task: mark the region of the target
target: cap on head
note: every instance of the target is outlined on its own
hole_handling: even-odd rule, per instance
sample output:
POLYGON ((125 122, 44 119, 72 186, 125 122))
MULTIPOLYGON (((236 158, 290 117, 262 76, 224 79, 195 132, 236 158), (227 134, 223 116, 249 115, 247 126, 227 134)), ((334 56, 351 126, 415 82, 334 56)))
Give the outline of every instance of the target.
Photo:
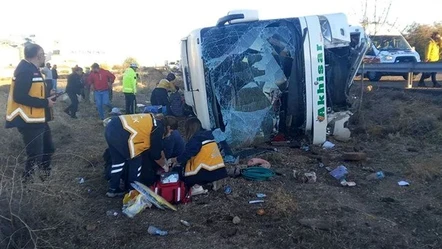
POLYGON ((176 79, 176 77, 173 73, 169 73, 166 77, 166 78, 168 81, 172 81, 176 79))
POLYGON ((119 108, 116 107, 112 108, 111 112, 110 113, 110 114, 117 115, 121 115, 121 112, 119 108))
POLYGON ((132 68, 138 68, 138 65, 135 63, 131 63, 130 66, 132 68))

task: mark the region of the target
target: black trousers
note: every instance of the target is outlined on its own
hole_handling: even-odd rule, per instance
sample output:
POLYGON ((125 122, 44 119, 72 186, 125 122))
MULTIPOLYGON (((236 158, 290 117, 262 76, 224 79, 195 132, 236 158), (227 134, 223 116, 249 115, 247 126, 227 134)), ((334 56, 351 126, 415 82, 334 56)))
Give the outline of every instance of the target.
POLYGON ((68 107, 67 110, 72 114, 70 115, 75 115, 78 110, 78 103, 79 105, 78 96, 74 93, 67 93, 71 101, 71 103, 68 107))
POLYGON ((131 93, 124 93, 125 96, 125 100, 126 114, 135 114, 136 110, 136 98, 135 94, 131 93))
POLYGON ((21 134, 25 145, 25 149, 27 157, 25 168, 24 176, 28 176, 32 174, 36 165, 43 170, 50 170, 51 160, 53 154, 55 150, 52 139, 51 131, 49 126, 46 122, 43 126, 33 127, 35 126, 23 127, 17 129, 21 134))
POLYGON ((435 72, 431 73, 422 73, 419 83, 423 83, 425 79, 429 77, 430 76, 431 76, 431 80, 433 84, 436 84, 437 82, 436 77, 437 73, 435 72))

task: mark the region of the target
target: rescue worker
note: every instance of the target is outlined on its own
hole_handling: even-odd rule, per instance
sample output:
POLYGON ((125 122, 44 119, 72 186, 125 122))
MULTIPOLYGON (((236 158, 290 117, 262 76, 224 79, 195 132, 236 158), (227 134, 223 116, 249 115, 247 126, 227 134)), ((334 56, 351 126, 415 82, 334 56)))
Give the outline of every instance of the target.
POLYGON ((165 133, 165 129, 162 121, 156 120, 152 114, 135 114, 131 115, 122 115, 117 117, 113 117, 106 127, 105 136, 107 142, 112 163, 109 189, 105 196, 112 197, 121 196, 125 194, 126 190, 132 189, 130 183, 137 181, 140 177, 140 181, 148 186, 152 185, 156 180, 157 164, 166 169, 166 161, 162 152, 162 140, 165 133), (120 180, 125 166, 127 174, 126 189, 120 189, 120 180), (148 164, 151 160, 156 164, 148 164))
POLYGON ((91 88, 94 92, 95 101, 99 116, 101 120, 105 120, 104 110, 103 106, 107 106, 111 109, 109 92, 115 80, 115 76, 110 71, 100 68, 98 64, 94 63, 92 66, 92 71, 88 77, 87 81, 91 86, 91 88))
POLYGON ((137 81, 137 75, 136 71, 138 67, 135 63, 132 63, 129 68, 126 69, 123 76, 123 92, 125 96, 126 115, 127 114, 134 114, 136 110, 136 103, 137 81))
POLYGON ((176 77, 173 73, 169 73, 166 77, 166 78, 161 80, 156 87, 152 92, 150 102, 151 100, 151 105, 155 106, 159 106, 160 105, 166 108, 166 114, 170 114, 170 105, 168 93, 169 91, 173 92, 176 91, 176 86, 171 82, 174 81, 176 77))
MULTIPOLYGON (((440 49, 439 44, 441 41, 441 37, 439 33, 438 32, 434 32, 431 37, 427 46, 425 53, 425 62, 438 62, 440 59, 440 49)), ((433 87, 441 87, 441 85, 437 82, 436 77, 437 73, 435 72, 431 72, 433 73, 428 73, 431 75, 431 79, 433 84, 433 87)), ((422 75, 418 84, 419 87, 425 87, 424 79, 429 77, 427 73, 422 73, 422 75)))
POLYGON ((192 187, 191 193, 194 195, 206 192, 200 185, 210 183, 214 183, 228 176, 223 159, 213 135, 211 131, 202 130, 202 125, 199 119, 194 116, 186 121, 185 126, 185 137, 188 141, 182 154, 175 158, 170 159, 174 165, 180 165, 177 169, 173 169, 179 171, 184 181, 188 187, 192 187))
POLYGON ((24 55, 25 59, 20 62, 15 70, 8 98, 6 116, 6 128, 11 128, 16 127, 21 134, 26 148, 27 159, 23 176, 28 177, 34 172, 34 166, 37 166, 44 171, 45 175, 49 177, 50 171, 51 159, 54 149, 50 128, 48 122, 53 119, 52 108, 55 103, 55 92, 51 90, 53 84, 48 84, 43 81, 43 77, 39 69, 45 62, 45 56, 43 48, 36 44, 28 44, 24 50, 24 55))

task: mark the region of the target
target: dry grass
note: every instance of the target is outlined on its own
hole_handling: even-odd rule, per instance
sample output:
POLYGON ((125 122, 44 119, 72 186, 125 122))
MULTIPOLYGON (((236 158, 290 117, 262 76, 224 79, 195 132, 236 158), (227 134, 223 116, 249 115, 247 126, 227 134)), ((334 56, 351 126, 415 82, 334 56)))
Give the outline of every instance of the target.
POLYGON ((424 94, 412 94, 397 90, 380 89, 376 91, 364 93, 361 111, 357 113, 351 120, 351 122, 357 134, 365 133, 373 138, 385 138, 390 135, 401 136, 407 136, 417 138, 425 138, 429 143, 440 144, 442 140, 442 125, 440 121, 442 116, 442 112, 439 105, 440 100, 436 98, 431 98, 424 94))
MULTIPOLYGON (((81 106, 79 115, 84 117, 80 120, 73 120, 61 111, 68 103, 58 102, 55 111, 56 121, 50 123, 55 145, 57 150, 53 157, 53 172, 49 181, 40 181, 38 170, 32 183, 22 184, 21 177, 25 160, 24 145, 19 134, 16 129, 4 129, 0 138, 0 144, 4 145, 2 149, 0 169, 0 216, 2 220, 0 228, 0 248, 39 248, 52 247, 49 234, 53 233, 55 229, 62 231, 64 225, 68 223, 81 224, 82 220, 76 216, 76 210, 80 210, 85 201, 84 194, 87 183, 104 181, 99 177, 102 170, 100 154, 104 151, 103 127, 96 115, 94 106, 81 106), (81 176, 86 180, 86 184, 79 185, 78 180, 81 176), (85 136, 85 132, 91 135, 85 136)), ((9 87, 2 87, 0 93, 0 102, 5 104, 9 87)), ((1 116, 6 115, 3 107, 0 111, 1 116)), ((94 184, 98 186, 102 185, 105 189, 105 184, 94 184)), ((1 126, 5 126, 3 121, 1 126)))
POLYGON ((277 188, 274 192, 270 199, 270 203, 271 202, 273 207, 271 211, 272 213, 280 215, 283 214, 288 215, 292 215, 296 211, 298 207, 297 202, 294 197, 292 193, 291 195, 286 189, 281 188, 277 188))
POLYGON ((409 166, 407 172, 406 170, 406 174, 410 179, 417 180, 423 182, 428 182, 433 181, 437 179, 442 176, 442 158, 439 156, 433 156, 435 157, 430 157, 422 158, 424 157, 419 157, 409 162, 409 166))

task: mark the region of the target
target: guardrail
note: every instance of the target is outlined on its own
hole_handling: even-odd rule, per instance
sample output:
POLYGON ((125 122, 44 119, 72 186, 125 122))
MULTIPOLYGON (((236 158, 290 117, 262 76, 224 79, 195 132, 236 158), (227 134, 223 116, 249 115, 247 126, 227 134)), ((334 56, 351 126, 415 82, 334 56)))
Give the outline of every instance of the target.
POLYGON ((408 89, 412 88, 413 78, 413 73, 425 73, 438 72, 442 72, 442 62, 430 63, 419 62, 415 63, 363 63, 359 68, 358 73, 363 74, 363 75, 368 72, 385 72, 404 73, 408 73, 408 77, 407 84, 406 88, 408 89))

